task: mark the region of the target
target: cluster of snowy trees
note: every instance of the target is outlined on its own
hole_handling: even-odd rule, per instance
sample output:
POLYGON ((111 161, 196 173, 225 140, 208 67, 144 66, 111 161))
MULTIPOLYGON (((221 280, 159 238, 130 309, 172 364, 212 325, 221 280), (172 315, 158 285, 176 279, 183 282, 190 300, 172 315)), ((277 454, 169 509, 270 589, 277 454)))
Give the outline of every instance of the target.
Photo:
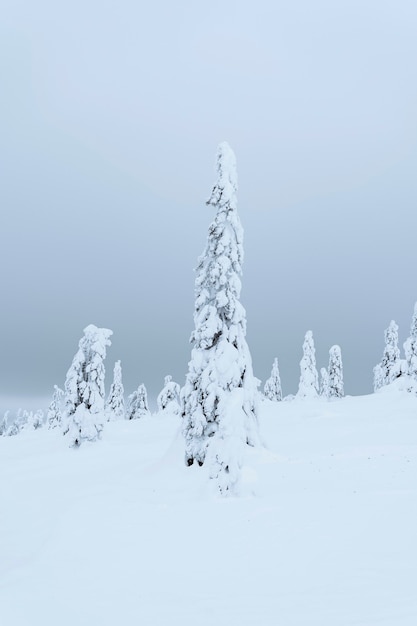
MULTIPOLYGON (((246 446, 260 445, 258 419, 259 381, 254 377, 250 352, 246 339, 246 312, 240 301, 243 254, 243 231, 237 210, 237 195, 238 183, 235 156, 227 142, 218 146, 216 161, 217 177, 207 204, 214 212, 214 218, 209 227, 206 247, 198 262, 195 285, 194 329, 191 336, 192 350, 184 387, 180 386, 167 376, 157 400, 158 411, 181 417, 185 448, 186 466, 204 466, 219 494, 226 495, 239 492, 244 451, 246 446)), ((45 421, 42 413, 21 412, 10 425, 7 413, 0 425, 0 435, 16 435, 23 427, 38 428, 46 424, 50 430, 59 428, 73 448, 101 438, 105 422, 109 421, 141 419, 151 415, 145 385, 141 384, 125 401, 121 362, 115 362, 112 382, 107 400, 105 396, 105 371, 104 362, 112 331, 89 324, 85 329, 65 380, 64 391, 56 385, 45 421)), ((337 344, 330 348, 328 367, 321 367, 319 381, 312 330, 308 331, 304 339, 297 395, 283 398, 278 361, 274 359, 271 374, 264 386, 264 396, 271 401, 315 399, 335 400, 344 397, 344 388, 341 349, 337 344)), ((404 343, 405 359, 401 360, 398 345, 398 326, 392 321, 385 333, 385 347, 381 363, 374 368, 375 391, 402 376, 406 376, 417 384, 417 307, 416 303, 409 339, 404 343)))
MULTIPOLYGON (((55 385, 53 394, 45 420, 43 411, 32 412, 19 410, 14 420, 10 418, 9 411, 6 412, 0 425, 0 435, 13 436, 25 429, 36 429, 46 426, 51 430, 58 428, 67 436, 70 446, 78 447, 85 441, 95 441, 100 438, 106 421, 131 420, 151 415, 148 404, 146 388, 144 384, 139 385, 138 390, 129 396, 126 410, 120 360, 115 363, 112 382, 107 400, 105 400, 105 371, 104 362, 112 331, 90 325, 84 329, 84 334, 79 343, 79 348, 67 373, 64 390, 55 385)), ((172 380, 172 376, 167 376, 162 390, 158 397, 158 405, 159 413, 178 415, 180 411, 180 386, 172 380)))
MULTIPOLYGON (((243 254, 243 231, 237 210, 237 193, 238 183, 235 156, 227 142, 218 146, 216 161, 217 177, 207 204, 216 213, 209 227, 206 247, 198 263, 195 286, 194 330, 191 337, 192 349, 186 381, 182 390, 168 375, 157 401, 159 410, 181 415, 187 465, 206 466, 216 488, 223 495, 239 492, 244 446, 256 446, 260 443, 258 421, 259 381, 254 377, 250 352, 246 340, 246 312, 240 301, 243 254)), ((139 419, 150 415, 146 389, 142 383, 129 397, 125 406, 120 360, 115 364, 111 389, 106 403, 104 383, 105 371, 104 362, 112 331, 91 325, 86 328, 68 372, 63 391, 56 385, 46 420, 49 429, 60 428, 72 447, 78 447, 84 442, 100 439, 106 421, 139 419)), ((298 398, 316 397, 319 393, 313 337, 310 330, 305 336, 298 398)), ((334 346, 330 353, 329 368, 320 394, 330 398, 343 396, 343 382, 340 349, 334 346)), ((265 395, 271 400, 281 401, 282 393, 277 359, 275 359, 270 379, 265 384, 265 395)))
POLYGON ((335 345, 330 348, 329 355, 329 363, 328 368, 322 367, 320 371, 320 384, 317 370, 313 334, 310 330, 306 333, 303 345, 303 354, 300 364, 300 378, 298 391, 296 396, 290 395, 283 398, 278 363, 278 358, 274 359, 270 378, 266 382, 264 388, 264 396, 270 400, 278 402, 282 400, 288 400, 296 398, 303 399, 313 399, 319 397, 328 400, 344 397, 343 368, 341 350, 339 346, 335 345))
POLYGON ((405 388, 409 391, 417 391, 417 301, 414 308, 409 336, 403 345, 405 358, 401 358, 401 354, 398 345, 398 326, 393 319, 384 333, 385 345, 381 362, 374 367, 374 392, 400 379, 404 382, 405 388))
POLYGON ((14 417, 10 416, 10 411, 6 411, 0 423, 0 436, 13 436, 24 430, 36 430, 40 428, 44 425, 44 413, 42 409, 32 411, 19 408, 14 417))

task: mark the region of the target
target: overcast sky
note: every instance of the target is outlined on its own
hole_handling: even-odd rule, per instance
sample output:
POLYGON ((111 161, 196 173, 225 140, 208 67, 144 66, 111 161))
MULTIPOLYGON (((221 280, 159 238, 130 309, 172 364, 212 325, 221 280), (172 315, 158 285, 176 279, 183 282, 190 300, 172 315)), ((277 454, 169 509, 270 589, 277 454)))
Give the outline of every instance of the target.
POLYGON ((382 355, 384 330, 393 317, 400 326, 400 343, 406 339, 417 294, 416 268, 417 146, 417 3, 413 0, 285 0, 177 2, 3 0, 0 21, 0 280, 2 297, 0 337, 0 393, 4 396, 50 396, 54 384, 62 385, 84 327, 92 323, 115 331, 106 364, 109 380, 115 359, 121 359, 126 393, 144 381, 151 395, 158 392, 168 372, 183 385, 190 353, 189 337, 193 327, 194 267, 205 245, 207 228, 214 215, 205 204, 215 178, 214 163, 217 144, 226 139, 236 153, 239 178, 239 211, 245 232, 245 259, 242 294, 248 322, 248 339, 256 375, 264 381, 278 355, 284 394, 297 392, 302 341, 308 328, 314 333, 319 367, 327 364, 330 345, 340 343, 345 367, 345 391, 354 395, 372 390, 372 368, 382 355))

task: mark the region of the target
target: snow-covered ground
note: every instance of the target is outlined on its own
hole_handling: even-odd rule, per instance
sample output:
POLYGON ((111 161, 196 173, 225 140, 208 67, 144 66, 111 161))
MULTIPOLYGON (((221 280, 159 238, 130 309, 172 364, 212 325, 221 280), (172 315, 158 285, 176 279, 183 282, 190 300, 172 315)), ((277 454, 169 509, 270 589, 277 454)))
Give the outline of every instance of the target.
POLYGON ((204 468, 185 468, 179 418, 155 416, 132 422, 107 423, 102 441, 73 450, 58 432, 41 430, 0 438, 0 625, 5 626, 134 626, 143 625, 250 626, 415 626, 417 622, 417 398, 389 387, 377 394, 331 402, 297 400, 275 404, 265 401, 261 408, 261 426, 265 449, 247 451, 242 497, 221 499, 211 492, 204 468))

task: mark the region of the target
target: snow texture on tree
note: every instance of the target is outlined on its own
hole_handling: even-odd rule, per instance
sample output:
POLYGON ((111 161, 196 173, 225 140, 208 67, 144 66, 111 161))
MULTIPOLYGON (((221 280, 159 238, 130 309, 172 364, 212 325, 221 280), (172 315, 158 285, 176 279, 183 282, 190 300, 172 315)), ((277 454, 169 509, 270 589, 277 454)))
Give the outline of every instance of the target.
POLYGON ((316 366, 315 349, 314 345, 313 334, 311 330, 306 333, 303 345, 303 356, 300 362, 300 376, 299 389, 297 395, 298 398, 305 399, 316 398, 318 395, 318 375, 316 366))
POLYGON ((61 426, 62 416, 61 404, 64 396, 64 391, 54 384, 54 391, 51 402, 48 409, 47 414, 47 419, 48 429, 53 429, 61 426))
POLYGON ((180 410, 180 385, 172 380, 172 376, 167 375, 164 380, 164 386, 162 390, 157 397, 157 401, 158 411, 162 412, 165 411, 179 416, 180 410))
POLYGON ((414 307, 414 311, 411 324, 410 335, 404 344, 405 358, 407 362, 408 375, 415 381, 417 381, 417 301, 414 307))
POLYGON ((147 396, 147 392, 146 388, 144 384, 140 384, 136 391, 129 395, 128 400, 128 407, 126 417, 128 420, 139 419, 150 415, 147 396))
POLYGON ((121 363, 120 360, 115 363, 113 374, 113 381, 111 385, 106 407, 107 417, 108 421, 115 421, 125 419, 125 412, 124 389, 122 381, 122 374, 121 363))
POLYGON ((393 319, 384 333, 385 341, 385 347, 381 363, 383 378, 383 385, 389 384, 401 375, 400 352, 398 345, 398 326, 393 319))
POLYGON ((246 416, 244 408, 245 402, 245 389, 235 388, 229 392, 220 396, 218 406, 218 428, 208 447, 206 460, 209 468, 209 476, 214 482, 215 488, 222 496, 239 495, 241 482, 241 472, 243 461, 243 453, 246 435, 246 430, 245 426, 246 416))
POLYGON ((329 379, 329 398, 334 399, 344 397, 343 369, 341 351, 340 346, 335 345, 330 348, 329 355, 329 365, 328 369, 329 379))
POLYGON ((79 348, 67 373, 65 384, 65 412, 62 420, 63 426, 63 433, 68 435, 70 442, 70 446, 79 447, 83 441, 95 441, 100 438, 105 423, 105 390, 104 386, 105 372, 104 362, 106 355, 106 347, 111 345, 110 338, 112 331, 104 328, 98 328, 92 324, 84 328, 84 335, 79 343, 79 348))
POLYGON ((320 396, 326 399, 330 398, 329 397, 329 374, 327 369, 323 367, 320 371, 320 396))
POLYGON ((273 364, 270 378, 265 382, 264 389, 264 393, 265 397, 272 401, 282 401, 282 392, 280 376, 279 371, 278 360, 279 359, 275 358, 273 364))
POLYGON ((216 210, 216 216, 209 228, 207 244, 198 264, 195 286, 194 330, 191 337, 193 346, 189 368, 182 394, 183 431, 185 439, 185 458, 188 465, 196 462, 200 465, 204 463, 208 446, 217 446, 210 457, 217 459, 215 474, 225 490, 224 475, 235 485, 232 467, 236 467, 230 456, 237 447, 237 438, 242 444, 256 445, 258 441, 257 396, 257 386, 253 375, 251 358, 246 339, 246 312, 240 301, 241 279, 243 256, 243 231, 237 211, 237 179, 235 155, 227 143, 221 143, 217 153, 217 180, 207 204, 216 210), (235 443, 229 447, 227 441, 229 435, 235 443), (236 397, 241 403, 240 411, 236 409, 236 397), (229 415, 232 404, 237 415, 229 415), (237 419, 241 421, 240 425, 235 423, 237 419))

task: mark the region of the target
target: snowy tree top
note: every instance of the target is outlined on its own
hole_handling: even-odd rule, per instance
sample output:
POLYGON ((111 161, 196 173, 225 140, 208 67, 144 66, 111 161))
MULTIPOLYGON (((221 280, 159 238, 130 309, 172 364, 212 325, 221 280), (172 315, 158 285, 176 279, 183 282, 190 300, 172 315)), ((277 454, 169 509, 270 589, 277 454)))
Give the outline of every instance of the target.
POLYGON ((111 345, 110 338, 114 331, 104 328, 99 328, 92 324, 83 329, 85 336, 89 337, 92 341, 97 342, 104 347, 110 345, 111 345))
POLYGON ((205 204, 215 206, 219 205, 224 205, 228 203, 234 207, 237 205, 236 194, 238 187, 237 171, 235 154, 227 142, 221 142, 218 147, 216 160, 217 180, 213 188, 210 199, 205 204))

